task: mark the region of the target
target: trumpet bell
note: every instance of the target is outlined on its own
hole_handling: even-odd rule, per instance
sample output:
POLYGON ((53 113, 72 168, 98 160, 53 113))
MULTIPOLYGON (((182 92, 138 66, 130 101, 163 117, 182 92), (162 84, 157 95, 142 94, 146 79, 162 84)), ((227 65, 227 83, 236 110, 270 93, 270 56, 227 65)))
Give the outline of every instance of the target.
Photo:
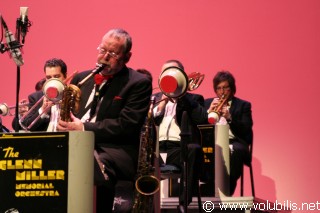
POLYGON ((219 121, 220 117, 219 114, 216 112, 213 111, 209 113, 208 116, 208 123, 216 125, 215 124, 219 121))
POLYGON ((63 94, 63 92, 66 86, 61 80, 54 78, 53 78, 46 81, 43 86, 43 92, 46 97, 51 101, 55 103, 61 100, 62 100, 63 94))
POLYGON ((188 88, 188 77, 185 73, 184 71, 177 67, 173 66, 165 69, 160 75, 158 84, 160 89, 164 94, 165 95, 171 98, 177 98, 183 95, 187 92, 188 88))
POLYGON ((9 109, 8 105, 4 103, 2 104, 0 104, 0 115, 6 116, 7 115, 8 115, 10 110, 9 109))

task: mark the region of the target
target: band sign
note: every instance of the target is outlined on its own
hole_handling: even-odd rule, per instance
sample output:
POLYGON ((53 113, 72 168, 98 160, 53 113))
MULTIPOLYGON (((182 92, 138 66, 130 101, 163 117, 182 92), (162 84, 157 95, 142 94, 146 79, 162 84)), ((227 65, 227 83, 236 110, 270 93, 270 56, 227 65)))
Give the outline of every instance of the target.
POLYGON ((15 133, 13 134, 4 134, 0 135, 0 197, 1 203, 0 208, 0 212, 13 212, 17 213, 28 212, 39 213, 44 211, 48 213, 67 212, 68 172, 68 133, 15 133))

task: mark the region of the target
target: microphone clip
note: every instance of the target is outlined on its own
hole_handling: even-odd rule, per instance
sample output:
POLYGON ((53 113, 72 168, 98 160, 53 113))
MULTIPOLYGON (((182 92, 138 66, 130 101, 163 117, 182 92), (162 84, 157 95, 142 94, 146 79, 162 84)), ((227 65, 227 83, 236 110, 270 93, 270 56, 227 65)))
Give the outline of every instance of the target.
POLYGON ((1 41, 0 46, 0 50, 1 54, 2 54, 7 51, 7 49, 5 45, 5 43, 4 45, 1 41))

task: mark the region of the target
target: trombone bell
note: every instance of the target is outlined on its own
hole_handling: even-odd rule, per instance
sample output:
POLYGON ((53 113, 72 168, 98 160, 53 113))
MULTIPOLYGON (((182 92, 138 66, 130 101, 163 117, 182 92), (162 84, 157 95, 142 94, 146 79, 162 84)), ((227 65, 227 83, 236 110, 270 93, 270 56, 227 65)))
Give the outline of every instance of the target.
POLYGON ((61 80, 54 78, 53 78, 46 81, 43 86, 43 92, 46 97, 51 101, 55 103, 60 101, 61 99, 62 101, 63 93, 63 92, 66 86, 61 80))
POLYGON ((177 67, 173 66, 166 68, 160 75, 158 82, 160 90, 168 97, 173 98, 177 98, 183 95, 187 92, 188 88, 188 78, 184 71, 177 67))
POLYGON ((194 72, 187 76, 185 72, 181 69, 178 67, 173 66, 166 68, 160 75, 158 85, 163 94, 170 98, 178 98, 184 95, 188 90, 190 91, 194 90, 198 88, 202 82, 204 78, 204 74, 202 74, 198 72, 194 72))

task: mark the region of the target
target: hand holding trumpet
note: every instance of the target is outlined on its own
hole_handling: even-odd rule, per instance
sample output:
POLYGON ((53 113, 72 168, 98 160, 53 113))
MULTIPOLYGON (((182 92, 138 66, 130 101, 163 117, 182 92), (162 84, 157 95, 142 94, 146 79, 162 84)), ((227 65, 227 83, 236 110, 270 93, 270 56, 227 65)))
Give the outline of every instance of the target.
POLYGON ((229 111, 228 104, 228 95, 223 95, 219 98, 214 98, 208 110, 208 122, 212 124, 216 124, 220 119, 222 116, 226 121, 230 122, 231 120, 231 115, 229 111))
MULTIPOLYGON (((221 117, 223 117, 227 120, 231 119, 231 115, 229 111, 228 106, 227 104, 223 104, 221 107, 219 112, 221 117)), ((214 98, 208 110, 208 112, 215 111, 215 109, 217 109, 221 101, 221 99, 219 98, 214 98)))

